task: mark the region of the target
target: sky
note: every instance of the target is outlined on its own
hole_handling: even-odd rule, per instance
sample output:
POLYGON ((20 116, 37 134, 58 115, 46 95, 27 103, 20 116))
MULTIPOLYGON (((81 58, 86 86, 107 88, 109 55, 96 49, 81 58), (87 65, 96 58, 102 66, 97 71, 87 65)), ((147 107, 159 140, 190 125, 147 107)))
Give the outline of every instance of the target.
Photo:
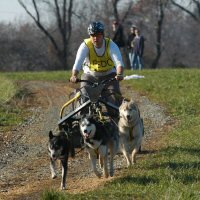
POLYGON ((14 22, 18 20, 25 20, 27 19, 27 15, 24 10, 18 2, 18 0, 0 0, 0 22, 4 22, 8 23, 10 22, 14 22))
MULTIPOLYGON (((7 23, 11 22, 13 23, 20 20, 21 21, 25 21, 29 20, 29 16, 27 15, 25 11, 18 2, 18 0, 0 0, 0 22, 4 22, 7 23)), ((188 1, 186 0, 177 0, 177 1, 182 3, 182 5, 184 1, 185 2, 184 4, 188 1)))

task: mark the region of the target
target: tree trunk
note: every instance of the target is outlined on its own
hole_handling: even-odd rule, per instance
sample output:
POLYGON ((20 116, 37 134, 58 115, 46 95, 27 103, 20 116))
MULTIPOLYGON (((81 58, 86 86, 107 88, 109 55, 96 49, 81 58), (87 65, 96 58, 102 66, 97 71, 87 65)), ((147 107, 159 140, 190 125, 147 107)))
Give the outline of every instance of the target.
POLYGON ((152 70, 153 69, 156 69, 158 65, 160 57, 161 57, 162 51, 162 28, 164 17, 164 8, 163 8, 164 6, 162 0, 158 0, 157 3, 157 18, 158 18, 156 30, 156 56, 151 65, 152 70))

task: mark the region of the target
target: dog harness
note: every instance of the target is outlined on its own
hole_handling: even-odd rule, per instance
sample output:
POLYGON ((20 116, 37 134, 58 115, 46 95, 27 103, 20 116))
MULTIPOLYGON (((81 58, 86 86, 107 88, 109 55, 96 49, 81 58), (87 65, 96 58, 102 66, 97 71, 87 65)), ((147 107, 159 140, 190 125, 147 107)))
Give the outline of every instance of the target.
POLYGON ((91 39, 89 38, 84 40, 85 44, 88 46, 89 50, 89 55, 90 65, 89 67, 91 71, 104 72, 106 72, 112 70, 114 67, 115 66, 111 58, 110 53, 110 41, 112 41, 108 38, 105 38, 106 44, 106 46, 104 54, 102 56, 98 56, 96 52, 93 44, 91 39))
POLYGON ((85 144, 89 147, 93 149, 97 149, 97 151, 99 147, 102 143, 102 140, 101 140, 98 142, 93 141, 95 140, 91 141, 91 139, 86 139, 85 142, 85 144))
POLYGON ((102 144, 102 140, 97 144, 96 142, 96 146, 93 141, 90 141, 90 139, 86 139, 85 142, 86 147, 88 148, 92 148, 94 150, 97 157, 96 157, 98 160, 98 150, 101 144, 102 144))
MULTIPOLYGON (((140 120, 142 119, 138 116, 136 120, 135 120, 133 124, 130 125, 132 126, 125 125, 125 124, 123 125, 129 129, 129 136, 131 142, 134 138, 131 133, 132 133, 132 129, 136 126, 139 121, 140 120)), ((122 116, 120 116, 120 118, 125 118, 122 116)))

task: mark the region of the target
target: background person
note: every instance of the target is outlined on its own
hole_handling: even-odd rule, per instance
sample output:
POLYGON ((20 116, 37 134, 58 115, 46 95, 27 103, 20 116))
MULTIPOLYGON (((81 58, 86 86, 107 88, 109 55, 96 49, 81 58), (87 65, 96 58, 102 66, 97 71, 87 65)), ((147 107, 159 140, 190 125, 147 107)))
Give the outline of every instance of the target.
POLYGON ((140 36, 140 31, 137 27, 135 30, 135 36, 132 42, 132 69, 140 69, 140 70, 144 68, 143 60, 144 44, 144 38, 141 34, 140 36))
POLYGON ((115 20, 116 21, 113 21, 112 25, 113 35, 112 40, 117 44, 119 48, 121 48, 125 46, 124 36, 123 27, 119 22, 115 20))
MULTIPOLYGON (((87 80, 93 82, 100 82, 104 80, 116 77, 116 80, 109 83, 108 89, 113 91, 121 95, 120 87, 119 85, 119 81, 123 80, 124 65, 120 51, 117 45, 110 39, 104 37, 104 25, 100 22, 92 22, 88 28, 88 33, 90 37, 84 40, 78 49, 74 65, 73 66, 72 73, 70 81, 74 83, 76 82, 80 71, 83 69, 83 73, 80 79, 87 80), (104 63, 103 65, 100 63, 104 63)), ((115 105, 119 106, 121 102, 113 95, 109 97, 109 101, 115 105)), ((88 83, 82 82, 81 87, 86 85, 88 83)))
POLYGON ((132 67, 133 64, 133 56, 132 58, 133 53, 132 55, 133 45, 132 47, 133 43, 132 42, 135 37, 135 32, 136 26, 134 25, 132 25, 130 29, 130 34, 128 35, 127 44, 128 53, 130 65, 132 70, 133 66, 132 67))

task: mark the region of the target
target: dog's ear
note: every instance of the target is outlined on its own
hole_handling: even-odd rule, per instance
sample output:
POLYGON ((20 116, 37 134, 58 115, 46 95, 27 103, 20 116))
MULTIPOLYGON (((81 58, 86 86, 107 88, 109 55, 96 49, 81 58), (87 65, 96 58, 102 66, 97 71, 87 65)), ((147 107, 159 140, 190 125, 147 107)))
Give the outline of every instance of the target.
POLYGON ((125 98, 124 97, 122 103, 125 103, 131 101, 129 99, 125 98))
POLYGON ((128 99, 124 98, 123 99, 119 107, 119 109, 122 108, 123 105, 128 102, 128 99))
POLYGON ((49 138, 52 139, 53 138, 53 134, 52 131, 49 131, 49 138))
POLYGON ((137 111, 140 117, 140 111, 138 106, 135 102, 134 104, 135 108, 137 111))

